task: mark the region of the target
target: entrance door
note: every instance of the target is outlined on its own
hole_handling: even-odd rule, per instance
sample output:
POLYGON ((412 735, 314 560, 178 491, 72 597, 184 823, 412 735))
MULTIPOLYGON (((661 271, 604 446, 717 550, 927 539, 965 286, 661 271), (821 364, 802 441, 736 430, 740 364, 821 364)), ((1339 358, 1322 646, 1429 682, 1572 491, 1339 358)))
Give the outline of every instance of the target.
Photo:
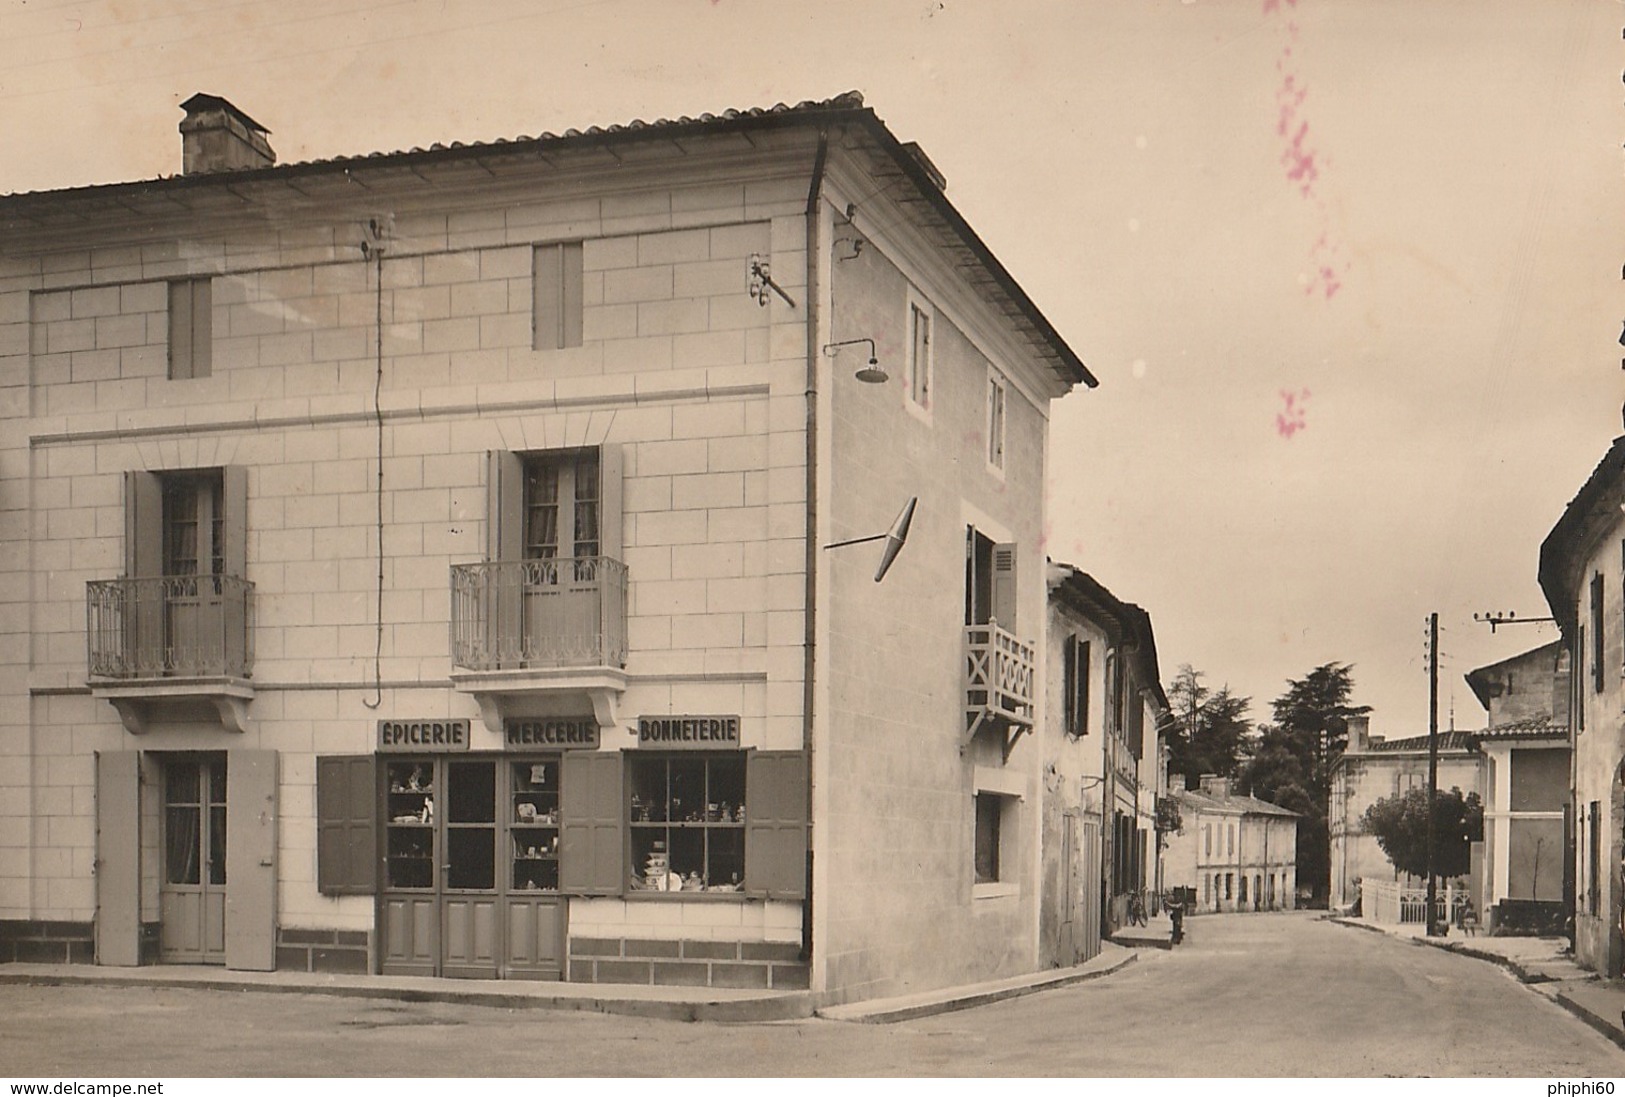
POLYGON ((564 904, 558 893, 558 761, 486 757, 389 761, 385 766, 385 883, 380 912, 384 973, 479 978, 559 978, 562 974, 564 904))
POLYGON ((440 913, 441 975, 491 978, 497 974, 497 806, 496 779, 498 767, 494 761, 445 761, 446 795, 440 913))
POLYGON ((226 756, 222 753, 172 756, 163 762, 162 867, 160 890, 160 955, 165 962, 225 964, 225 936, 227 821, 226 756))

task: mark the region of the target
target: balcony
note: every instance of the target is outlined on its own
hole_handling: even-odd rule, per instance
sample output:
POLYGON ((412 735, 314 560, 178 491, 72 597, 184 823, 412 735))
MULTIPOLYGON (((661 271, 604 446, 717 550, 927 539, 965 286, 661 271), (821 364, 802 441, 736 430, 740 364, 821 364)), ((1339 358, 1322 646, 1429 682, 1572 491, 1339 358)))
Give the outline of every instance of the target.
POLYGON ((185 575, 91 581, 87 586, 87 678, 93 694, 112 702, 130 732, 143 734, 155 710, 210 704, 227 730, 242 732, 247 724, 246 707, 252 696, 254 584, 244 579, 223 575, 185 575))
POLYGON ((967 743, 984 727, 993 727, 1001 733, 1006 762, 1019 735, 1032 729, 1034 721, 1035 652, 1033 646, 1001 628, 996 621, 965 626, 967 743))
POLYGON ((540 697, 586 694, 601 728, 615 725, 614 703, 625 689, 627 568, 620 562, 605 556, 492 561, 451 567, 451 635, 452 681, 457 690, 475 695, 488 728, 501 735, 503 714, 518 715, 540 697))

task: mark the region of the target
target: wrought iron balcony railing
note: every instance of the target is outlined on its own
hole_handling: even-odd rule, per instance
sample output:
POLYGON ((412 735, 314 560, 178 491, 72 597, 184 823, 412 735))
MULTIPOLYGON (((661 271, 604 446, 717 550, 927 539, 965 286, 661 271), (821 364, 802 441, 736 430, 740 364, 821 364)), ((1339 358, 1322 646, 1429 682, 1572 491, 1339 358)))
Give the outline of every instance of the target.
POLYGON ((996 621, 965 626, 966 656, 966 706, 972 735, 982 723, 992 721, 1031 729, 1034 719, 1035 654, 1033 646, 1001 628, 996 621))
POLYGON ((89 581, 87 585, 87 659, 90 677, 125 681, 182 677, 249 678, 252 672, 254 583, 237 577, 221 575, 187 575, 89 581))
POLYGON ((453 665, 472 671, 591 666, 624 668, 627 654, 626 631, 627 568, 620 562, 606 556, 514 560, 455 565, 451 567, 451 644, 453 665))

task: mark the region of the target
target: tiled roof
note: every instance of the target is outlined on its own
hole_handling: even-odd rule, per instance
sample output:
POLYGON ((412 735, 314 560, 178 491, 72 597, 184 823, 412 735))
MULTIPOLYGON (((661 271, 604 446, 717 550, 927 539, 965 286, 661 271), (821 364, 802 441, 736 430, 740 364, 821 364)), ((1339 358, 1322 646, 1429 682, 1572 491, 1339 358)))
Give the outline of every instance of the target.
POLYGON ((344 168, 359 165, 421 158, 450 153, 476 154, 482 152, 524 151, 525 146, 554 145, 597 139, 662 135, 667 131, 720 127, 730 123, 783 118, 826 111, 860 110, 865 106, 862 94, 854 90, 825 100, 805 100, 793 106, 781 103, 766 108, 729 109, 717 114, 707 113, 646 121, 639 118, 627 123, 526 135, 481 142, 438 142, 423 146, 283 163, 268 167, 231 172, 215 172, 181 176, 161 176, 150 180, 118 182, 44 191, 18 192, 0 195, 0 199, 48 195, 66 195, 145 184, 184 181, 199 185, 227 178, 266 177, 318 168, 344 168))
POLYGON ((1493 726, 1472 736, 1476 739, 1523 739, 1566 738, 1568 733, 1567 724, 1560 724, 1546 716, 1535 716, 1520 720, 1507 722, 1493 726))
POLYGON ((1218 797, 1196 790, 1177 790, 1174 794, 1181 802, 1197 810, 1205 810, 1243 814, 1258 814, 1296 818, 1298 814, 1261 799, 1249 795, 1231 794, 1224 797, 1218 797))
MULTIPOLYGON (((1423 735, 1413 737, 1369 743, 1365 753, 1381 753, 1429 750, 1429 736, 1423 735)), ((1446 751, 1469 752, 1472 748, 1471 739, 1483 732, 1451 730, 1438 733, 1438 747, 1441 752, 1446 751)))

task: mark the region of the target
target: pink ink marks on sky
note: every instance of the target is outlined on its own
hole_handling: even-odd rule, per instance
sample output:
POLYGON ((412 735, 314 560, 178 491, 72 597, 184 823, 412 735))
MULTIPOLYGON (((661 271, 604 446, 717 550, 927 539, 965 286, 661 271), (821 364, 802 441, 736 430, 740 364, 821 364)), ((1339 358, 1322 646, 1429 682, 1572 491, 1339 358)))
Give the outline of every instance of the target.
POLYGON ((1283 404, 1282 410, 1276 414, 1276 427, 1278 435, 1283 438, 1289 440, 1299 431, 1306 428, 1306 405, 1311 393, 1306 387, 1295 392, 1288 390, 1281 390, 1279 394, 1283 404))
MULTIPOLYGON (((1276 131, 1283 144, 1280 160, 1286 179, 1295 186, 1303 198, 1315 204, 1323 227, 1309 254, 1311 271, 1305 279, 1305 293, 1312 296, 1318 293, 1329 302, 1342 287, 1348 264, 1327 228, 1329 212, 1317 189, 1324 168, 1330 161, 1311 145, 1309 123, 1304 110, 1309 88, 1296 67, 1295 55, 1299 44, 1299 27, 1295 20, 1289 19, 1285 27, 1287 40, 1276 63, 1282 81, 1276 93, 1277 112, 1276 131)), ((1262 11, 1266 15, 1280 11, 1283 4, 1295 9, 1299 0, 1262 0, 1262 11)))

